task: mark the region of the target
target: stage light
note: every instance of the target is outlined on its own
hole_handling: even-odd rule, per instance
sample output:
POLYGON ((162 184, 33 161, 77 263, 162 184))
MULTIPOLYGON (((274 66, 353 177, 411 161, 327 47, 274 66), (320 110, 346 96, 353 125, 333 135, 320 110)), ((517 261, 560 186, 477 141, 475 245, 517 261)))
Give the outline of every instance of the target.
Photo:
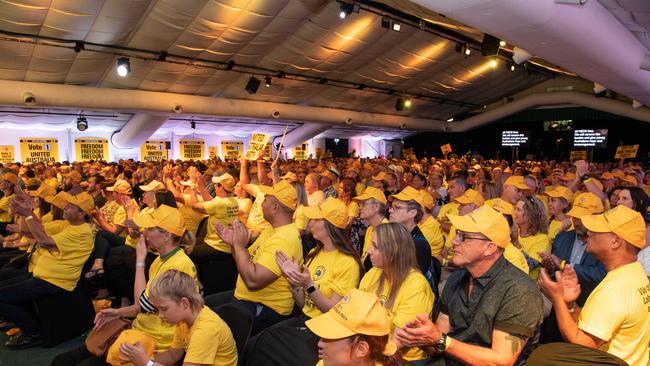
POLYGON ((447 122, 453 122, 454 121, 454 117, 451 117, 447 119, 447 122))
POLYGON ((353 10, 353 5, 348 3, 341 3, 340 7, 340 11, 339 15, 341 19, 345 19, 353 10))
POLYGON ((471 49, 469 47, 465 46, 464 54, 467 56, 471 55, 471 49))
POLYGON ((77 116, 77 128, 79 131, 83 131, 87 130, 88 126, 88 122, 86 118, 82 115, 81 114, 78 118, 77 116))
POLYGON ((117 72, 119 76, 124 77, 125 77, 130 73, 131 69, 130 65, 130 61, 128 58, 124 57, 120 57, 117 61, 117 72))
POLYGON ((504 47, 506 46, 506 42, 502 40, 499 42, 500 47, 504 47))
POLYGON ((265 85, 267 88, 271 86, 272 78, 270 76, 266 76, 265 79, 265 85))
POLYGON ((381 24, 382 28, 390 29, 391 25, 391 23, 390 19, 386 17, 382 17, 381 20, 381 24))
POLYGON ((492 68, 496 68, 498 64, 496 59, 491 59, 489 63, 492 68))
POLYGON ((392 26, 392 30, 398 32, 400 32, 401 28, 401 25, 399 23, 395 23, 395 21, 392 26))
POLYGON ((395 110, 400 111, 402 111, 404 108, 404 100, 402 98, 398 98, 395 105, 395 110))
POLYGON ((412 101, 409 99, 408 99, 404 101, 404 105, 406 108, 410 108, 411 107, 412 101))
POLYGON ((252 75, 245 88, 245 89, 248 93, 252 95, 256 93, 260 85, 260 80, 256 78, 252 75))

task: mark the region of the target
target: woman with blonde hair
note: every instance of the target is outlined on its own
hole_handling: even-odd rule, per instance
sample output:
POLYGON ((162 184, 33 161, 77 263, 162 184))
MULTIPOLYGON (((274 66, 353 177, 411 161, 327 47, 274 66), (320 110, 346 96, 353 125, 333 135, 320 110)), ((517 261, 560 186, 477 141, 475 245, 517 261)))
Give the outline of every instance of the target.
POLYGON ((205 305, 202 297, 196 287, 195 279, 184 272, 172 269, 155 278, 151 283, 149 296, 153 304, 158 308, 160 317, 166 322, 176 326, 171 346, 168 350, 157 354, 151 360, 140 343, 132 344, 125 342, 119 345, 119 349, 126 359, 137 365, 149 365, 150 361, 154 365, 175 365, 183 359, 183 364, 193 364, 223 366, 236 366, 238 359, 237 351, 234 339, 229 327, 220 317, 205 305))
POLYGON ((551 242, 548 236, 548 216, 543 203, 537 197, 529 196, 518 200, 514 207, 513 218, 513 224, 511 228, 511 239, 514 246, 521 249, 529 265, 529 273, 532 279, 536 281, 538 277, 541 266, 542 257, 538 253, 544 253, 551 252, 551 242))
MULTIPOLYGON (((425 313, 431 315, 434 303, 434 296, 427 280, 419 270, 415 252, 415 245, 410 235, 403 225, 396 223, 388 223, 377 226, 372 238, 372 243, 368 253, 373 266, 362 279, 359 286, 360 290, 376 294, 385 308, 392 313, 391 337, 396 329, 405 327, 407 323, 415 319, 417 314, 425 313)), ((427 358, 426 352, 416 347, 401 349, 402 356, 412 365, 424 364, 427 358)))

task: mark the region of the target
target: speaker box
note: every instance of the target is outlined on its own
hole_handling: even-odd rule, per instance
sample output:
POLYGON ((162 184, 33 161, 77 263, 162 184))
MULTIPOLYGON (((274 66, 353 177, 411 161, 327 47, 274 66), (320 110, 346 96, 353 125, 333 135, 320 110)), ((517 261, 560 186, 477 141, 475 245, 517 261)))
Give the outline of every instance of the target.
POLYGON ((251 95, 256 93, 260 85, 260 80, 254 77, 251 77, 248 82, 245 88, 246 91, 251 95))
POLYGON ((481 51, 483 56, 497 56, 500 46, 500 39, 497 38, 488 34, 485 34, 482 42, 481 51))

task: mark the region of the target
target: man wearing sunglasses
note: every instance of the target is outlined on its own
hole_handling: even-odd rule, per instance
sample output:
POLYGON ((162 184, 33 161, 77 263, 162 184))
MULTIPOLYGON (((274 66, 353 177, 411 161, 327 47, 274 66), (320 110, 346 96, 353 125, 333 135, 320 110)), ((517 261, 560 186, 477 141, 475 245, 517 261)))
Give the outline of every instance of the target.
POLYGON ((542 294, 530 277, 507 261, 503 256, 504 249, 510 244, 509 227, 503 215, 487 205, 483 205, 465 216, 449 215, 450 220, 456 228, 456 235, 452 243, 455 254, 452 260, 454 265, 462 268, 451 275, 446 284, 441 297, 441 312, 434 324, 425 313, 420 315, 415 320, 396 332, 395 338, 401 345, 422 347, 433 356, 434 362, 430 365, 478 365, 497 364, 520 365, 525 363, 527 357, 536 345, 543 316, 542 294))

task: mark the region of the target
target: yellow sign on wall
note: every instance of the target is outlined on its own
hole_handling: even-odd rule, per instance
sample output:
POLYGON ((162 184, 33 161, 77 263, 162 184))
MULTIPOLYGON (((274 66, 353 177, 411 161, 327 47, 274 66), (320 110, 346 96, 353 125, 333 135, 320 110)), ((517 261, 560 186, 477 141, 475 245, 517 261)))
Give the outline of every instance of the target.
POLYGON ((239 140, 221 140, 222 151, 223 158, 240 159, 243 155, 243 141, 239 140))
POLYGON ((20 144, 21 158, 23 163, 46 162, 55 162, 59 160, 58 151, 58 140, 55 138, 20 138, 20 144))
POLYGON ((104 161, 108 159, 108 143, 107 139, 101 138, 80 138, 75 140, 75 156, 77 161, 100 160, 104 161))
POLYGON ((304 143, 293 148, 293 158, 296 160, 305 160, 308 158, 309 152, 308 143, 304 143))
POLYGON ((256 160, 259 154, 265 147, 269 141, 270 135, 264 134, 253 134, 250 139, 249 148, 246 153, 245 158, 247 160, 256 160))
POLYGON ((218 147, 216 146, 208 146, 208 153, 209 159, 215 159, 219 156, 218 153, 218 147))
POLYGON ((0 163, 5 164, 10 164, 16 162, 15 157, 14 146, 12 145, 0 145, 0 163))
POLYGON ((179 140, 180 152, 180 158, 183 160, 203 160, 205 156, 205 140, 179 140))
POLYGON ((163 140, 148 140, 143 144, 141 146, 141 161, 160 161, 164 159, 168 159, 167 141, 163 140))
POLYGON ((578 150, 574 151, 571 151, 570 154, 570 159, 571 161, 582 160, 587 160, 587 150, 578 150))

